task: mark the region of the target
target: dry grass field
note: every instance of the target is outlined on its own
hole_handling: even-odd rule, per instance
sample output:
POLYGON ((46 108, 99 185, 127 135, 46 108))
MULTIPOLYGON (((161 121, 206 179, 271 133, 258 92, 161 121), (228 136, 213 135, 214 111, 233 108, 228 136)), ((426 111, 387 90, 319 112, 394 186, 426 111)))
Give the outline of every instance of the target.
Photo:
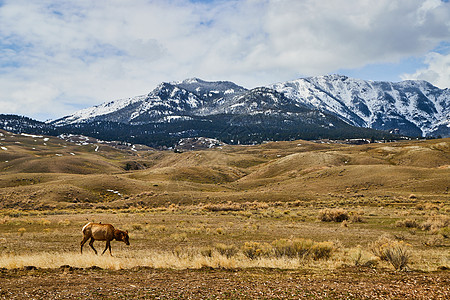
MULTIPOLYGON (((381 298, 445 298, 450 296, 450 139, 359 145, 351 145, 302 141, 276 142, 253 146, 229 146, 208 150, 186 152, 118 150, 105 144, 75 144, 57 138, 13 134, 0 130, 0 298, 26 298, 26 294, 38 298, 93 298, 116 299, 121 297, 170 299, 177 298, 381 298), (95 256, 87 243, 80 255, 81 228, 89 221, 108 223, 129 232, 131 246, 112 241, 112 255, 95 256), (28 287, 19 286, 17 282, 28 282, 28 287)), ((96 250, 104 251, 104 242, 95 242, 96 250)))

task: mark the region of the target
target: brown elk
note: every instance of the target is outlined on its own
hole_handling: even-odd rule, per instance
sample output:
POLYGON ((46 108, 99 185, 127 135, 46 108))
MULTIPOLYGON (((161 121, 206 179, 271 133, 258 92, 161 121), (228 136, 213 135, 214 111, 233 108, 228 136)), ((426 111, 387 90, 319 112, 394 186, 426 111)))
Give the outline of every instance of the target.
POLYGON ((102 254, 102 256, 109 247, 110 256, 112 256, 110 242, 115 239, 117 241, 123 241, 126 245, 130 245, 129 240, 128 231, 122 231, 114 228, 111 224, 107 224, 95 223, 90 222, 82 228, 83 238, 81 242, 81 246, 80 250, 82 254, 84 244, 90 239, 89 245, 94 251, 96 255, 97 252, 93 245, 94 241, 97 240, 102 241, 106 241, 106 246, 102 254))

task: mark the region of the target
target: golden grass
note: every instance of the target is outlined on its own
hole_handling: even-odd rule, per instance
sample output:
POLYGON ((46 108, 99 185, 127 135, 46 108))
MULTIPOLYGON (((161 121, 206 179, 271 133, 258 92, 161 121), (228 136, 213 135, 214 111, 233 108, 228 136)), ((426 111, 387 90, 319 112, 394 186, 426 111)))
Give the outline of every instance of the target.
MULTIPOLYGON (((367 220, 363 223, 348 223, 346 227, 335 223, 319 222, 316 217, 319 210, 314 208, 297 207, 296 203, 278 204, 267 206, 250 203, 240 211, 208 211, 201 206, 188 208, 181 206, 151 210, 133 210, 75 214, 42 214, 38 212, 30 212, 20 215, 16 213, 0 217, 0 267, 12 268, 30 265, 45 268, 67 265, 84 268, 95 265, 107 269, 130 268, 140 266, 160 268, 198 268, 202 267, 239 268, 264 267, 277 268, 321 268, 332 269, 342 264, 393 268, 389 263, 376 259, 370 253, 370 242, 385 234, 389 241, 403 240, 411 246, 410 268, 430 271, 442 266, 449 267, 448 248, 449 240, 440 234, 420 229, 395 226, 397 220, 407 217, 426 221, 433 212, 411 209, 407 210, 394 208, 359 208, 367 220), (87 220, 114 224, 117 228, 129 230, 131 247, 115 241, 111 244, 114 257, 107 255, 95 256, 86 244, 83 255, 79 255, 80 230, 87 220)), ((95 242, 97 250, 103 251, 104 242, 95 242)))
POLYGON ((33 138, 15 135, 3 143, 11 149, 0 153, 5 160, 0 159, 0 207, 16 207, 28 209, 62 208, 66 207, 73 208, 160 206, 168 201, 179 204, 235 202, 316 201, 334 201, 343 199, 371 204, 379 202, 375 197, 404 197, 410 203, 448 202, 447 179, 450 175, 450 155, 449 139, 420 142, 411 142, 357 146, 332 144, 317 144, 305 141, 281 142, 246 147, 230 146, 220 149, 188 152, 180 154, 164 151, 157 151, 130 153, 102 145, 99 152, 94 151, 95 145, 80 146, 52 138, 45 144, 33 138), (134 162, 148 169, 126 171, 123 166, 134 162), (416 196, 411 199, 407 198, 412 194, 416 196), (107 190, 120 192, 115 194, 107 190))
POLYGON ((304 259, 281 257, 260 257, 251 259, 243 255, 226 256, 213 251, 211 256, 204 255, 198 251, 184 251, 181 255, 173 252, 151 251, 139 251, 132 254, 128 252, 118 252, 112 257, 108 255, 82 254, 70 252, 44 252, 19 255, 0 255, 0 268, 5 268, 9 269, 18 268, 22 268, 26 266, 33 266, 39 268, 58 268, 66 265, 79 268, 87 268, 95 266, 105 269, 117 270, 138 267, 164 268, 177 269, 198 269, 204 267, 233 269, 238 268, 276 268, 280 269, 321 268, 331 269, 343 264, 341 260, 324 261, 304 260, 304 259))
MULTIPOLYGON (((343 264, 389 266, 387 262, 375 260, 368 244, 386 233, 391 239, 412 245, 409 267, 426 270, 448 265, 450 195, 447 190, 450 173, 450 139, 356 146, 332 144, 318 144, 306 141, 278 142, 252 146, 227 146, 222 149, 187 152, 179 154, 167 151, 148 151, 128 152, 101 145, 97 153, 94 145, 81 146, 51 138, 44 144, 42 140, 19 135, 9 136, 2 142, 9 150, 0 152, 0 265, 8 268, 18 266, 58 267, 62 265, 85 267, 95 265, 110 269, 144 266, 163 268, 198 268, 203 266, 232 268, 263 267, 286 268, 333 267, 343 264), (115 241, 112 245, 114 257, 90 255, 78 255, 81 228, 88 220, 109 223, 130 231, 131 247, 127 248, 115 241), (274 240, 293 241, 301 238, 320 244, 331 240, 336 247, 328 259, 316 260, 273 256, 274 240), (342 221, 337 215, 341 210, 346 220, 339 224, 332 222, 321 222, 316 218, 321 214, 342 221), (126 164, 147 168, 142 170, 126 170, 126 164)), ((98 250, 104 247, 103 243, 95 243, 98 250)))
MULTIPOLYGON (((103 255, 96 255, 92 253, 64 252, 43 252, 23 254, 0 254, 0 268, 10 269, 31 266, 39 268, 58 268, 66 265, 79 268, 87 268, 95 266, 105 269, 115 270, 142 267, 180 269, 198 269, 204 267, 232 269, 259 268, 298 269, 332 270, 344 265, 353 265, 371 267, 392 267, 391 265, 379 260, 367 250, 359 248, 344 248, 328 259, 317 260, 294 257, 261 255, 257 257, 249 257, 240 252, 232 255, 224 255, 215 250, 208 252, 203 249, 186 249, 175 251, 157 251, 153 250, 145 251, 116 251, 112 257, 107 254, 103 255)), ((450 267, 450 258, 435 251, 414 250, 409 257, 409 268, 426 271, 435 271, 439 266, 450 267)))

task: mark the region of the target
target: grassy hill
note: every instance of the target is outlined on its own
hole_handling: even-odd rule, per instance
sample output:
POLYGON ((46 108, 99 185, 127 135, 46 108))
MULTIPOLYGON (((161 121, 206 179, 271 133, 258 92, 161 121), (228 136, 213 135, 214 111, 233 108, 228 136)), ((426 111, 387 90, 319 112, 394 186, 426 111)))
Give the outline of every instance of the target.
POLYGON ((0 207, 34 209, 149 206, 155 207, 172 203, 177 204, 239 202, 277 202, 299 201, 305 203, 330 201, 372 205, 380 203, 412 203, 423 201, 445 202, 449 200, 450 156, 450 139, 359 145, 316 143, 306 141, 276 142, 253 146, 225 146, 216 149, 178 153, 145 149, 141 151, 121 150, 105 144, 72 143, 53 137, 14 134, 0 130, 0 207))
MULTIPOLYGON (((229 269, 239 276, 251 273, 251 283, 258 272, 278 277, 281 272, 311 272, 313 278, 324 278, 330 274, 333 282, 344 282, 350 273, 357 277, 369 273, 375 287, 382 287, 383 295, 399 295, 388 280, 401 275, 402 280, 425 274, 437 282, 433 290, 448 299, 450 230, 450 139, 357 145, 303 141, 275 142, 252 146, 223 146, 213 149, 184 152, 158 151, 145 147, 74 139, 70 142, 54 137, 15 134, 0 130, 0 273, 9 278, 16 278, 20 272, 31 272, 48 280, 50 267, 62 276, 75 272, 90 274, 92 268, 102 268, 103 279, 116 270, 127 274, 120 279, 174 269, 187 271, 191 277, 195 269, 208 275, 213 269, 229 269), (89 221, 111 223, 117 228, 129 231, 131 246, 115 241, 112 246, 115 257, 95 255, 88 245, 80 255, 81 228, 89 221), (379 283, 373 274, 386 274, 386 281, 379 283), (393 270, 408 270, 404 274, 393 270)), ((73 291, 72 287, 78 284, 62 283, 62 289, 73 291)), ((176 273, 171 280, 185 282, 176 273)), ((98 241, 95 246, 99 251, 105 243, 98 241)), ((36 283, 32 286, 39 290, 41 285, 36 283)))

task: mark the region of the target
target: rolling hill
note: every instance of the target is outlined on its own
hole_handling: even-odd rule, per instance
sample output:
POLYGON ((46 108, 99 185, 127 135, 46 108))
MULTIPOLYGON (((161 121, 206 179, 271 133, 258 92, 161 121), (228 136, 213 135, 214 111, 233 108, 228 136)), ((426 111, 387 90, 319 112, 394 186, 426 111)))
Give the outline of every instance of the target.
POLYGON ((385 144, 351 145, 311 142, 302 140, 281 142, 273 142, 252 146, 224 145, 218 148, 180 153, 152 150, 118 149, 106 144, 83 144, 66 141, 55 137, 13 133, 0 131, 0 207, 5 208, 38 209, 71 208, 156 207, 170 203, 179 204, 261 201, 261 202, 294 201, 319 203, 324 200, 345 201, 374 205, 379 201, 404 202, 412 193, 420 201, 448 201, 450 184, 450 139, 443 139, 389 143, 385 144), (140 167, 130 169, 130 165, 140 167))

